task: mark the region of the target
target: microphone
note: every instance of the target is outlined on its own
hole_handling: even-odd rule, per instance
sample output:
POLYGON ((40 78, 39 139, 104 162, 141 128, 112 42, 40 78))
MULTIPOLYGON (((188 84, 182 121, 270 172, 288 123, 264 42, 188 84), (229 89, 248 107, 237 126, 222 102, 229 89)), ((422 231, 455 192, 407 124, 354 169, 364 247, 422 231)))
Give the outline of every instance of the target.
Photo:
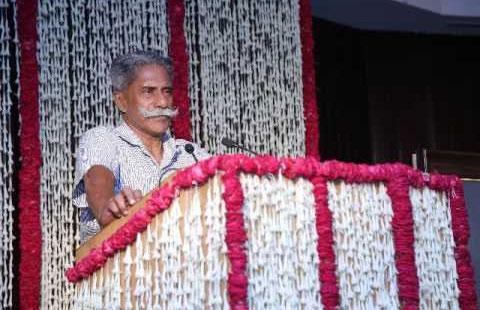
POLYGON ((190 154, 194 159, 196 164, 197 162, 198 164, 198 160, 195 154, 194 153, 194 146, 191 144, 189 143, 184 146, 185 151, 190 154))
POLYGON ((256 156, 260 155, 259 154, 250 149, 249 149, 226 137, 224 137, 223 139, 222 137, 221 143, 227 147, 234 147, 248 152, 256 156))

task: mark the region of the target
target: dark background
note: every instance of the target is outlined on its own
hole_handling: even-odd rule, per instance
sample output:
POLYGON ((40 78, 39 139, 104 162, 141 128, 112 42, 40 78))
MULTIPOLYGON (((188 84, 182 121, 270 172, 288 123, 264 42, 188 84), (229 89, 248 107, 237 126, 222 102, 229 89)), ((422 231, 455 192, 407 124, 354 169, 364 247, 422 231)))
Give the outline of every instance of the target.
POLYGON ((315 49, 317 99, 320 121, 320 146, 322 160, 335 159, 354 162, 375 163, 398 161, 411 163, 411 153, 422 147, 429 149, 480 153, 480 55, 480 37, 367 31, 355 29, 314 17, 313 26, 315 49))

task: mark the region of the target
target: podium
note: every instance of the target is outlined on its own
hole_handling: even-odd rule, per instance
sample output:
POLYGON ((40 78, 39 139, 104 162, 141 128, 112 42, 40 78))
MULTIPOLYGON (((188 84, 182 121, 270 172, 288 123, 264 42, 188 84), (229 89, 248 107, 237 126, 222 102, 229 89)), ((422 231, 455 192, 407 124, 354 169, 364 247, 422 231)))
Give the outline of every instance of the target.
POLYGON ((368 166, 333 161, 321 163, 311 158, 297 158, 249 157, 242 155, 225 155, 211 158, 179 172, 173 178, 151 193, 131 209, 128 217, 115 221, 77 250, 77 263, 67 271, 67 278, 76 285, 75 304, 77 308, 150 309, 244 309, 248 308, 285 309, 339 308, 356 309, 420 307, 430 309, 475 307, 476 299, 468 247, 468 225, 460 180, 454 176, 426 175, 400 164, 368 166))

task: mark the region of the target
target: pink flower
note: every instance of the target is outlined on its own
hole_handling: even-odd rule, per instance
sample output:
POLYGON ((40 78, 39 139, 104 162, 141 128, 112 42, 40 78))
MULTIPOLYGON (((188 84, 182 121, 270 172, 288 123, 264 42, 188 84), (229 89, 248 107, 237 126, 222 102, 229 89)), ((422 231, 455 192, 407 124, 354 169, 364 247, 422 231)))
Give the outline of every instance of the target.
POLYGON ((69 282, 74 282, 78 280, 79 276, 77 272, 78 268, 69 268, 66 273, 66 276, 69 282))
POLYGON ((257 175, 262 176, 266 174, 277 174, 280 166, 280 161, 277 159, 273 157, 269 156, 260 156, 262 157, 257 157, 254 159, 257 164, 258 169, 257 170, 257 175))
POLYGON ((246 157, 241 160, 241 169, 246 173, 252 174, 256 174, 257 172, 258 167, 256 163, 253 159, 249 157, 246 157))
POLYGON ((188 187, 192 186, 194 180, 193 176, 187 168, 186 170, 182 170, 178 172, 177 173, 173 181, 172 182, 176 188, 177 187, 181 189, 186 188, 190 188, 188 187))
POLYGON ((108 239, 104 241, 101 246, 102 250, 102 251, 107 257, 111 257, 114 253, 116 248, 112 247, 111 239, 108 239))
POLYGON ((137 233, 138 233, 145 230, 149 223, 151 222, 152 216, 148 214, 148 212, 144 209, 139 209, 133 216, 131 221, 133 224, 137 233))
POLYGON ((231 156, 225 155, 220 157, 219 167, 221 170, 233 172, 239 171, 238 170, 241 164, 240 158, 245 155, 235 155, 231 156))
POLYGON ((205 173, 209 176, 212 176, 216 174, 218 168, 219 158, 217 155, 216 157, 212 157, 206 160, 201 161, 199 164, 204 172, 205 173))
POLYGON ((196 184, 203 184, 210 176, 210 175, 204 172, 201 166, 202 165, 196 164, 198 165, 193 166, 189 172, 192 174, 192 178, 198 183, 196 184))
POLYGON ((101 248, 97 248, 91 251, 90 253, 90 257, 92 265, 97 268, 101 267, 106 262, 107 258, 103 253, 101 250, 101 248))

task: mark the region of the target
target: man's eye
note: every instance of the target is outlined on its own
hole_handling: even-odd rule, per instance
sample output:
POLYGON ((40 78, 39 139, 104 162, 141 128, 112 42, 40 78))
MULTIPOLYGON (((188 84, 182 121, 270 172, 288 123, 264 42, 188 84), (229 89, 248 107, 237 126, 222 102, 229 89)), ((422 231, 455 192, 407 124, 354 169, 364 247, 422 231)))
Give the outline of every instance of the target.
POLYGON ((143 91, 143 93, 149 94, 153 93, 153 89, 149 88, 144 88, 143 91))

